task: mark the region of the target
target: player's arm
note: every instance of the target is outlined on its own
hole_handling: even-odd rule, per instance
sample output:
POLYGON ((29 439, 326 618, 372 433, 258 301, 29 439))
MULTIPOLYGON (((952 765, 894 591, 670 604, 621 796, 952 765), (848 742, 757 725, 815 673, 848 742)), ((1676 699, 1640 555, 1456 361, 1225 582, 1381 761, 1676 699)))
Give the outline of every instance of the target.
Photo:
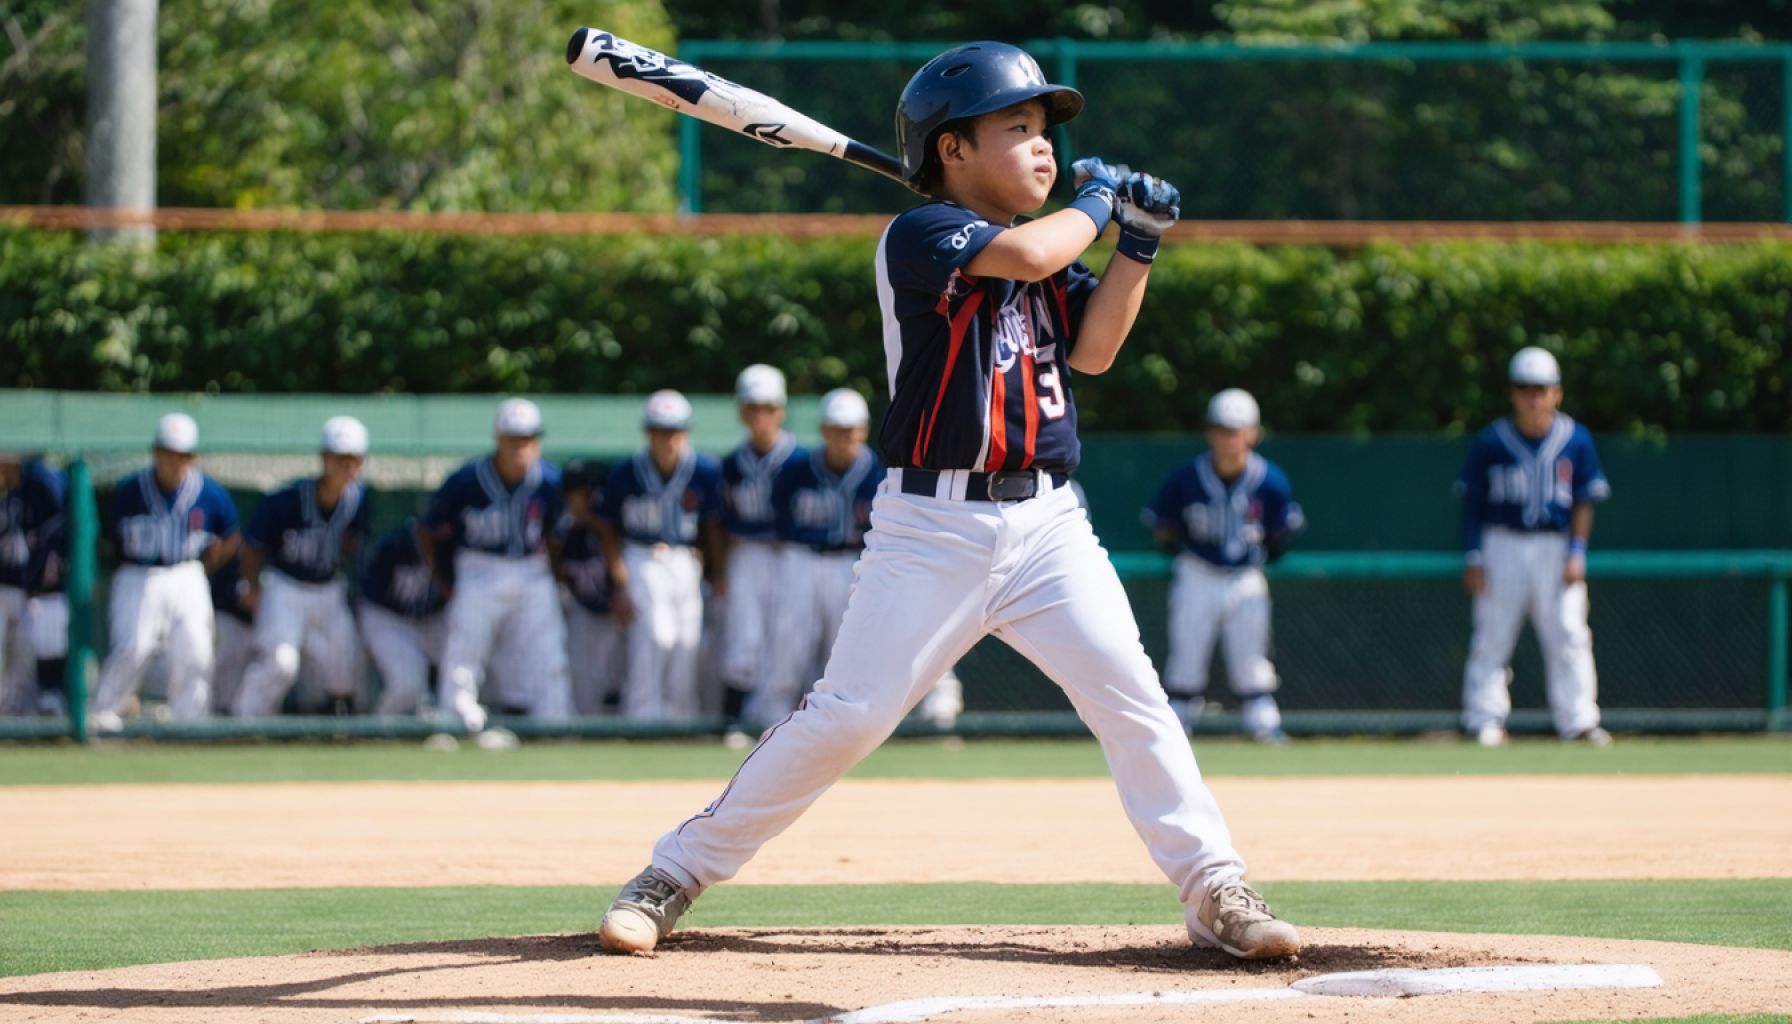
POLYGON ((1572 505, 1570 516, 1570 542, 1569 553, 1564 565, 1563 578, 1564 583, 1571 584, 1584 581, 1586 577, 1586 555, 1594 523, 1594 504, 1583 500, 1572 505))
POLYGON ((1487 465, 1478 439, 1471 450, 1464 468, 1455 486, 1456 493, 1461 501, 1461 529, 1464 558, 1463 582, 1466 590, 1472 595, 1479 595, 1485 590, 1485 575, 1482 548, 1487 481, 1487 465))
POLYGON ((704 518, 698 522, 698 542, 702 554, 704 578, 709 583, 713 595, 718 598, 726 596, 728 584, 726 569, 727 537, 718 519, 704 518))
POLYGON ((1076 372, 1092 374, 1104 373, 1112 364, 1134 325, 1145 291, 1149 273, 1163 235, 1179 218, 1180 192, 1173 186, 1151 175, 1132 173, 1121 182, 1114 216, 1121 228, 1115 255, 1089 299, 1068 362, 1076 372))
POLYGON ((606 518, 598 518, 595 522, 595 530, 600 550, 607 566, 612 586, 612 611, 618 622, 625 626, 631 624, 634 618, 634 606, 628 590, 628 572, 622 556, 622 543, 615 523, 606 518))

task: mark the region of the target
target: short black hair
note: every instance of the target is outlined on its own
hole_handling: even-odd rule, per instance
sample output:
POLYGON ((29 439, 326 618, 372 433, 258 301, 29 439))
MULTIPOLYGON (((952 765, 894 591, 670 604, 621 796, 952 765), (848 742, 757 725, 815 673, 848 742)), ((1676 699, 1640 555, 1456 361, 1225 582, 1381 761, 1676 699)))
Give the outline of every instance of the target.
POLYGON ((921 166, 909 184, 916 192, 933 197, 943 184, 943 165, 938 154, 938 141, 946 133, 968 136, 972 119, 960 118, 943 123, 928 136, 925 152, 921 166))

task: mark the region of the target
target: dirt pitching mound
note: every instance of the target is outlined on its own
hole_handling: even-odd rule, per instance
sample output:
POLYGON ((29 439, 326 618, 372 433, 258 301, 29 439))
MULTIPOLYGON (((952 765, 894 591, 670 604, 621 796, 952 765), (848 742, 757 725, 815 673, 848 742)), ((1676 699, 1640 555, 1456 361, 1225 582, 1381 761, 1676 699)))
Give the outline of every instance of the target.
POLYGON ((592 934, 481 939, 0 979, 0 1017, 9 1021, 270 1022, 460 1021, 667 1022, 677 1018, 763 1022, 912 1020, 1065 1022, 1103 1024, 1200 1015, 1201 1009, 1172 1001, 1226 997, 1227 1019, 1295 1024, 1313 1021, 1512 1022, 1774 1012, 1792 1009, 1792 952, 1573 938, 1305 929, 1307 952, 1290 963, 1240 963, 1219 952, 1190 949, 1178 927, 1013 927, 695 930, 675 936, 651 957, 601 956, 592 934), (1459 968, 1547 964, 1631 964, 1652 967, 1664 982, 1661 987, 1380 998, 1300 995, 1286 987, 1321 975, 1388 968, 1459 968), (1074 998, 1107 1005, 1063 1005, 1074 998))

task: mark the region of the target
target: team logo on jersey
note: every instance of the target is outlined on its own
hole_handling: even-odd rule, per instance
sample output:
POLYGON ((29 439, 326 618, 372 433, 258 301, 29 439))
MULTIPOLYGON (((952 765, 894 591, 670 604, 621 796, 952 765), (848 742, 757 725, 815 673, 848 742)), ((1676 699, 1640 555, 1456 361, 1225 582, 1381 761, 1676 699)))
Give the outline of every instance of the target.
POLYGON ((979 219, 966 224, 946 240, 947 244, 956 251, 963 251, 968 245, 970 240, 977 230, 989 226, 987 221, 979 219))
POLYGON ((188 529, 191 531, 199 531, 203 529, 205 521, 205 515, 202 509, 195 507, 188 513, 188 529))
POLYGON ((995 370, 1006 373, 1023 353, 1037 361, 1049 361, 1052 357, 1054 345, 1039 346, 1039 336, 1053 337, 1053 327, 1043 295, 1032 289, 1017 290, 1011 301, 1003 305, 996 317, 994 337, 995 347, 995 370))
POLYGON ((688 513, 696 511, 698 506, 698 496, 695 491, 687 489, 682 495, 682 508, 688 513))

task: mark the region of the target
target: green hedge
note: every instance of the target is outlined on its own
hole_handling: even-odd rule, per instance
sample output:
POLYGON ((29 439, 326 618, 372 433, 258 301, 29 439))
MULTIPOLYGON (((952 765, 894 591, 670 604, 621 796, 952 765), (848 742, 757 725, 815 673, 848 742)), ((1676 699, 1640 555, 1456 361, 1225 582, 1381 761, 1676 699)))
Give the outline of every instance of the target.
MULTIPOLYGON (((88 246, 73 234, 0 229, 0 384, 11 387, 257 392, 494 391, 637 393, 668 385, 699 392, 727 391, 740 365, 765 360, 785 367, 799 391, 849 384, 876 393, 885 378, 869 239, 509 238, 380 235, 164 234, 153 251, 88 246)), ((1503 362, 1521 344, 1543 344, 1562 355, 1570 410, 1600 431, 1792 431, 1792 245, 1591 247, 1558 245, 1456 244, 1337 252, 1316 248, 1174 247, 1161 257, 1133 339, 1110 374, 1078 383, 1084 425, 1103 430, 1187 429, 1199 423, 1206 398, 1220 386, 1246 386, 1262 399, 1267 424, 1289 431, 1466 430, 1504 408, 1503 362)))

